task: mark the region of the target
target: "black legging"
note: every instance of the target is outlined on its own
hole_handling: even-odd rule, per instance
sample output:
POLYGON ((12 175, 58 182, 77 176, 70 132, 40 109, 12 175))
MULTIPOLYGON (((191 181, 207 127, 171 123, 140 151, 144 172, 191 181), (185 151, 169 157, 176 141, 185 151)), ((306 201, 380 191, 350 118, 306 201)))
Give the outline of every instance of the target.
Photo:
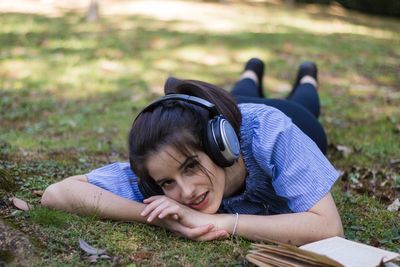
POLYGON ((326 153, 327 144, 327 140, 325 132, 318 120, 320 109, 319 97, 316 88, 311 84, 307 83, 299 85, 287 99, 269 99, 261 97, 259 94, 256 83, 250 78, 246 78, 237 82, 232 90, 231 94, 236 98, 237 103, 262 103, 277 108, 291 118, 294 124, 296 125, 313 140, 324 154, 326 153))

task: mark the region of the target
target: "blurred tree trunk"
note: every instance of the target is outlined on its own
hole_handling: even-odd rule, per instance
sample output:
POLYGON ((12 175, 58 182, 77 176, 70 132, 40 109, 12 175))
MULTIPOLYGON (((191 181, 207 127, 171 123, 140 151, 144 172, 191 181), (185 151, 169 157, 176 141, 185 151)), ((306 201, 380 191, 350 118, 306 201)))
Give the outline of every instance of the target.
POLYGON ((296 3, 296 0, 286 0, 286 4, 290 7, 294 7, 296 3))
POLYGON ((87 11, 86 16, 86 21, 89 22, 93 22, 98 20, 99 16, 99 5, 98 0, 90 0, 90 4, 87 11))

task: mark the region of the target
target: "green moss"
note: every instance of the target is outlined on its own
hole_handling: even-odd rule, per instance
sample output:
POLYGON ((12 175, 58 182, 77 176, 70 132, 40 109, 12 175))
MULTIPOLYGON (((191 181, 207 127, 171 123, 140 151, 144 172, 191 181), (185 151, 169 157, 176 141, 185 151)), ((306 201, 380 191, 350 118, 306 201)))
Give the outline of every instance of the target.
POLYGON ((53 210, 48 209, 43 207, 39 207, 30 211, 29 214, 30 218, 33 222, 47 227, 52 226, 59 228, 61 228, 65 226, 69 223, 76 219, 76 216, 61 211, 53 210))

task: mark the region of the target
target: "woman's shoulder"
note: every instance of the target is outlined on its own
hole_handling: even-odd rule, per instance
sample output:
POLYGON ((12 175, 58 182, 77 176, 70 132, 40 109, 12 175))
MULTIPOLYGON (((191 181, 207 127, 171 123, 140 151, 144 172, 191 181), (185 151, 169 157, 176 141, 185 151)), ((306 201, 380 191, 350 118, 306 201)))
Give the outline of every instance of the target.
POLYGON ((137 177, 130 167, 130 162, 115 162, 95 169, 86 174, 89 182, 90 183, 125 198, 141 202, 144 198, 140 192, 137 181, 137 177))
POLYGON ((242 115, 242 119, 247 120, 258 120, 263 119, 261 120, 269 119, 273 120, 274 119, 288 119, 288 117, 282 112, 278 109, 274 107, 266 105, 267 104, 253 103, 242 103, 238 105, 242 115))
POLYGON ((252 132, 264 131, 266 128, 269 131, 279 132, 289 127, 292 123, 291 119, 288 117, 281 111, 273 107, 263 104, 247 103, 243 103, 238 105, 242 115, 241 134, 248 134, 252 132), (272 124, 275 127, 271 127, 272 124))
POLYGON ((115 162, 113 163, 107 164, 97 168, 93 169, 90 173, 96 172, 97 173, 105 173, 109 174, 116 173, 124 173, 130 176, 133 175, 134 175, 130 167, 130 166, 129 162, 115 162))
POLYGON ((238 106, 242 113, 246 113, 254 111, 259 111, 268 112, 268 111, 272 112, 277 109, 275 108, 262 103, 239 103, 238 106))

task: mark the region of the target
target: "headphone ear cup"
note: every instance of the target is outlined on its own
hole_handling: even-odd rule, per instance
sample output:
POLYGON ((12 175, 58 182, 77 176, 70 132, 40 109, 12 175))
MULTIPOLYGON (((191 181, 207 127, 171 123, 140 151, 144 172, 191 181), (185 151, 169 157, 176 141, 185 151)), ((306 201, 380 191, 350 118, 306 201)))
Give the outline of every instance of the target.
POLYGON ((233 128, 227 120, 222 116, 217 116, 207 122, 206 133, 203 134, 203 141, 204 147, 206 152, 209 156, 215 163, 221 167, 228 167, 233 165, 234 161, 239 158, 240 152, 239 143, 235 132, 233 128))
POLYGON ((215 129, 215 120, 213 119, 208 121, 206 126, 205 129, 205 133, 203 133, 203 144, 205 151, 207 154, 213 161, 215 163, 221 167, 227 167, 231 165, 223 159, 214 133, 215 129))

